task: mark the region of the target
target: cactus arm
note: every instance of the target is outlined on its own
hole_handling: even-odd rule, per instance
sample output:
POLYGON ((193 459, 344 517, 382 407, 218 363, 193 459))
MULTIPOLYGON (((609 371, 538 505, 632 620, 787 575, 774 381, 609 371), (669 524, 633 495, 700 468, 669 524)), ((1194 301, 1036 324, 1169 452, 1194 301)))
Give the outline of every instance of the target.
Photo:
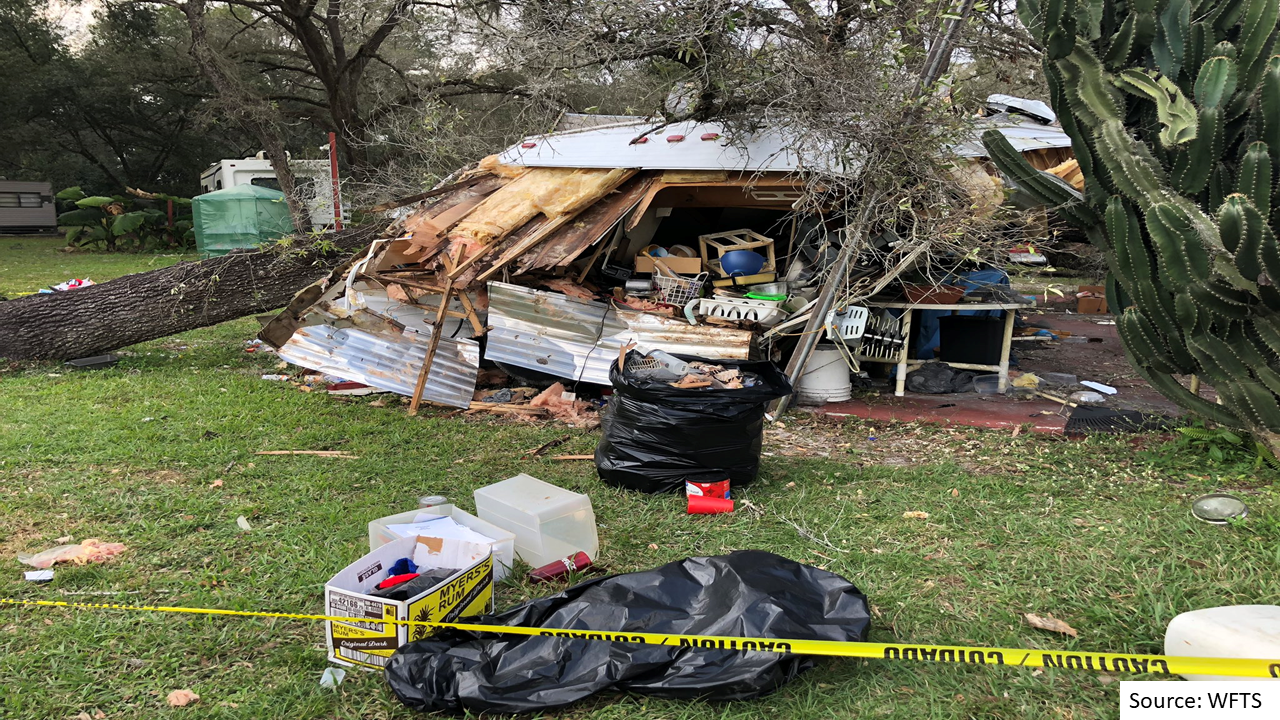
POLYGON ((1159 121, 1163 127, 1160 133, 1161 144, 1166 148, 1185 143, 1196 138, 1198 131, 1197 115, 1195 108, 1176 85, 1166 77, 1155 77, 1144 71, 1131 69, 1118 74, 1115 81, 1120 88, 1132 94, 1149 99, 1155 104, 1159 121))
POLYGON ((1270 49, 1272 35, 1280 18, 1280 4, 1273 0, 1248 0, 1241 22, 1241 28, 1238 42, 1240 70, 1246 87, 1254 87, 1266 66, 1266 51, 1270 49))
POLYGON ((1280 56, 1273 56, 1268 60, 1261 80, 1258 100, 1262 125, 1261 140, 1266 142, 1274 160, 1280 161, 1280 56))
POLYGON ((1223 104, 1234 94, 1238 80, 1238 70, 1235 61, 1226 57, 1217 56, 1209 59, 1202 65, 1196 80, 1194 93, 1197 101, 1202 109, 1211 109, 1223 104))
POLYGON ((1249 146, 1241 163, 1238 180, 1238 192, 1248 197, 1263 216, 1269 216, 1272 191, 1272 165, 1267 143, 1259 141, 1253 143, 1249 146))
POLYGON ((1160 16, 1155 40, 1152 45, 1152 51, 1157 65, 1165 77, 1175 79, 1179 76, 1185 56, 1186 39, 1190 32, 1190 0, 1169 0, 1160 16))

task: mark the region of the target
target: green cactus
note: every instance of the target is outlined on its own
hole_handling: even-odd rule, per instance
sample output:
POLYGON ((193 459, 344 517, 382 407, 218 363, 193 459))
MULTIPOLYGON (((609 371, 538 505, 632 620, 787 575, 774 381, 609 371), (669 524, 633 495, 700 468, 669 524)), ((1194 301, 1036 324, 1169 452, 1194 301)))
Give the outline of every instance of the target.
POLYGON ((995 132, 983 135, 993 162, 1016 184, 1079 227, 1104 251, 1110 271, 1108 294, 1117 304, 1117 329, 1129 359, 1148 382, 1179 404, 1216 422, 1245 427, 1274 450, 1280 450, 1280 246, 1276 230, 1280 208, 1280 56, 1276 56, 1280 5, 1276 0, 1140 0, 1101 4, 1094 0, 1018 0, 1019 16, 1045 48, 1044 68, 1050 87, 1050 99, 1071 141, 1087 185, 1082 195, 1036 171, 995 132), (1220 403, 1211 403, 1188 391, 1177 375, 1199 374, 1216 388, 1220 403))

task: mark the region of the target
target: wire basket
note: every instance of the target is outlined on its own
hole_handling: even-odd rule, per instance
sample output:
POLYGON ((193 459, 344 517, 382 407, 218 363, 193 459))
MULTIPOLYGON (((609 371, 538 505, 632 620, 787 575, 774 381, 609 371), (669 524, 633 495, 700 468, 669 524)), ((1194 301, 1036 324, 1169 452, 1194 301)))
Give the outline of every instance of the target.
POLYGON ((660 274, 654 274, 653 279, 657 287, 657 293, 660 301, 668 304, 683 307, 698 295, 708 275, 704 272, 691 279, 682 277, 672 277, 660 274))

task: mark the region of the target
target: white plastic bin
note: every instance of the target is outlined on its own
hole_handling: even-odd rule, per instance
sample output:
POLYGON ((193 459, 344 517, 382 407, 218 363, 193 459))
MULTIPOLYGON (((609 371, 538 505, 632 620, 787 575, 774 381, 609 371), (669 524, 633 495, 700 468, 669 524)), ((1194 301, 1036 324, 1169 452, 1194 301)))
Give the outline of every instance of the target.
MULTIPOLYGON (((1183 613, 1173 618, 1168 627, 1164 647, 1166 656, 1269 659, 1280 658, 1280 605, 1241 605, 1207 608, 1183 613)), ((1262 680, 1266 678, 1245 678, 1209 675, 1183 675, 1188 680, 1214 681, 1221 680, 1262 680)))
POLYGON ((426 508, 421 508, 377 519, 368 524, 370 552, 401 537, 387 528, 392 525, 413 523, 416 516, 422 514, 447 515, 458 523, 494 540, 492 545, 494 560, 494 582, 501 581, 509 572, 515 559, 514 534, 450 504, 444 504, 426 508))
POLYGON ((478 515, 483 520, 515 534, 515 555, 534 568, 566 558, 581 550, 595 561, 599 548, 595 518, 589 497, 549 484, 524 473, 506 480, 475 490, 474 495, 478 515))

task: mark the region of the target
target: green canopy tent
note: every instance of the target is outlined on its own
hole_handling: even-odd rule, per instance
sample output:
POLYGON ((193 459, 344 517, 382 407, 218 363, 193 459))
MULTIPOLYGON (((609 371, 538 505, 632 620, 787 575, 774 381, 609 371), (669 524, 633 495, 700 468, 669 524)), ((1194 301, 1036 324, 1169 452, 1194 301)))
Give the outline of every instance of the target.
POLYGON ((294 233, 294 228, 284 195, 281 191, 250 184, 245 184, 196 196, 192 201, 194 228, 197 251, 204 256, 224 255, 237 248, 254 248, 261 244, 294 233))

